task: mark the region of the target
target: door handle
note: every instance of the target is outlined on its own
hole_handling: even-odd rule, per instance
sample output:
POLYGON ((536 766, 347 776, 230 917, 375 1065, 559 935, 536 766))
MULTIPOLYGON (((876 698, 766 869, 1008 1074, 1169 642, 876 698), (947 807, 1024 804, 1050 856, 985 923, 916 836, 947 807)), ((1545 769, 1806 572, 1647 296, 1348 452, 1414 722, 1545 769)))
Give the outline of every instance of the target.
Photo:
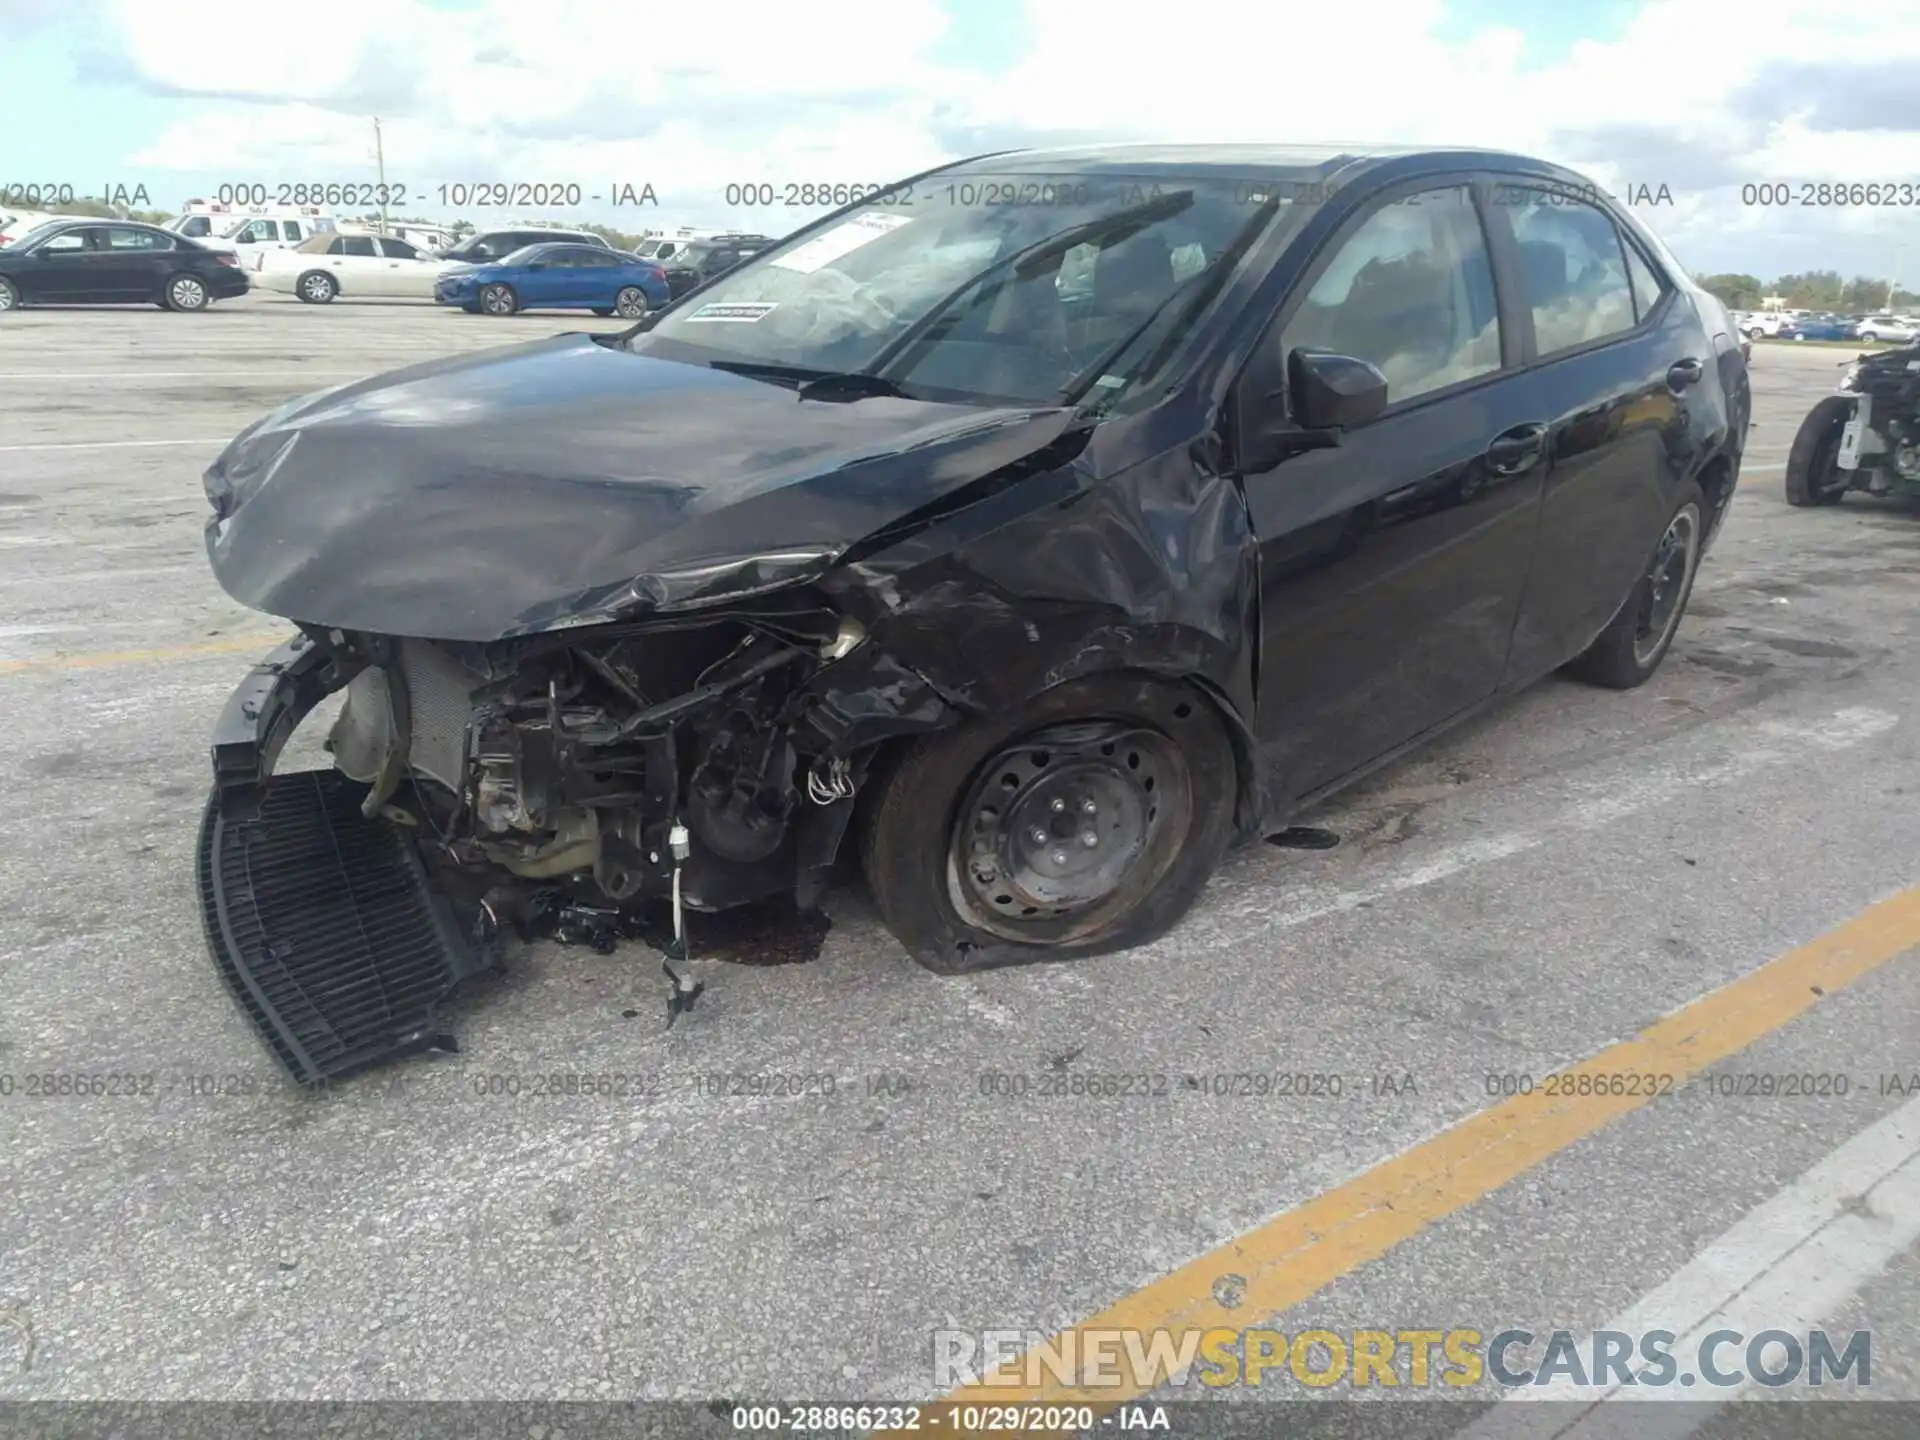
POLYGON ((1699 359, 1689 357, 1676 362, 1667 370, 1667 382, 1670 388, 1677 390, 1686 388, 1700 381, 1704 374, 1704 365, 1699 359))
POLYGON ((1531 422, 1510 428, 1494 438, 1484 453, 1488 468, 1494 474, 1511 475, 1523 472, 1537 462, 1544 448, 1549 427, 1543 422, 1531 422))

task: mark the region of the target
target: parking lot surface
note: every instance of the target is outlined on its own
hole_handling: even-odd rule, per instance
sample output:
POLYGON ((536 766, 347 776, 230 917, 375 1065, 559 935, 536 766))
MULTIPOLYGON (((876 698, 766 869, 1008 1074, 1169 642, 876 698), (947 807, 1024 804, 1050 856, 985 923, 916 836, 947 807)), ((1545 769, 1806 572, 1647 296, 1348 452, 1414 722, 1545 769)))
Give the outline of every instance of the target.
MULTIPOLYGON (((747 963, 705 963, 701 1007, 666 1032, 658 954, 539 946, 464 996, 452 1020, 462 1047, 303 1096, 288 1089, 220 987, 200 937, 192 864, 213 717, 242 671, 286 629, 227 600, 203 563, 201 470, 235 430, 296 394, 455 351, 618 323, 538 314, 499 321, 399 303, 312 307, 256 295, 200 315, 98 310, 24 311, 0 324, 0 630, 9 834, 0 891, 0 1157, 0 1398, 933 1398, 935 1332, 1181 1323, 1214 1296, 1240 1326, 1594 1331, 1669 1283, 1748 1215, 1865 1131, 1863 1173, 1890 1173, 1920 1148, 1903 1081, 1920 1071, 1920 907, 1899 897, 1920 877, 1920 513, 1858 494, 1832 510, 1790 510, 1780 480, 1793 429, 1847 356, 1824 348, 1756 347, 1756 415, 1742 487, 1662 673, 1627 694, 1552 680, 1306 817, 1343 837, 1325 853, 1256 845, 1233 854, 1194 914, 1162 943, 1112 958, 944 980, 912 966, 856 888, 828 895, 826 932, 771 929, 737 945, 747 963), (1500 1110, 1498 1166, 1447 1138, 1457 1125, 1678 1012, 1697 1017, 1698 1084, 1546 1131, 1500 1110), (28 1093, 30 1075, 154 1076, 136 1094, 28 1093), (1387 1223, 1354 1183, 1388 1175, 1425 1199, 1387 1223), (1743 1076, 1845 1076, 1791 1096, 1743 1076), (1322 1217, 1289 1242, 1286 1215, 1319 1199, 1322 1217), (544 1076, 629 1077, 584 1095, 544 1076), (1330 1227, 1357 1225, 1340 1254, 1313 1249, 1330 1227)), ((1850 1197, 1864 1231, 1800 1326, 1873 1330, 1875 1394, 1920 1401, 1920 1251, 1863 1186, 1850 1197)))

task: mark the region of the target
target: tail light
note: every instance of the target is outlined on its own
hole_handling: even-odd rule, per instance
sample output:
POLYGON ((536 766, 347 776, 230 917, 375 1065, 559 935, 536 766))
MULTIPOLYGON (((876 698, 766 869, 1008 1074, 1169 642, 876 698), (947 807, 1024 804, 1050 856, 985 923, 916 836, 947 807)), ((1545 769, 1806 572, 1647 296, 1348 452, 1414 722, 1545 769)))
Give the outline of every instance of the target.
POLYGON ((240 268, 238 257, 230 253, 224 252, 214 252, 217 262, 234 268, 240 268))

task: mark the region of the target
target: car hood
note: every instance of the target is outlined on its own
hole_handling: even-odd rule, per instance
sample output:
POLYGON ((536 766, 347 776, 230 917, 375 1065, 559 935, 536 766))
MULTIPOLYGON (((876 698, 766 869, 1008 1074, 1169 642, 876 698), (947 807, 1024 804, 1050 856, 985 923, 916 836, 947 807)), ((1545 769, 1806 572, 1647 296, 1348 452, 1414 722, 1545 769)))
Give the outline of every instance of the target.
POLYGON ((239 434, 207 471, 209 561, 233 598, 262 612, 329 627, 438 639, 484 641, 725 600, 805 579, 828 569, 851 544, 1056 441, 1074 419, 1069 410, 984 407, 878 397, 849 402, 800 399, 794 390, 704 367, 636 354, 575 334, 407 368, 295 400, 239 434))

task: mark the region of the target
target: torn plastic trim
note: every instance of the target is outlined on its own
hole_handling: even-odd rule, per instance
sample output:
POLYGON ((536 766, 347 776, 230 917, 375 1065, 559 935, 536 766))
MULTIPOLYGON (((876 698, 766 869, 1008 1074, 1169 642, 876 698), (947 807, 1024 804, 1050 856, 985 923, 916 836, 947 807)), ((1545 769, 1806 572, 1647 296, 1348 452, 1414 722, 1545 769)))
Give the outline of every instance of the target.
POLYGON ((367 662, 346 651, 320 643, 303 631, 256 664, 229 697, 215 725, 211 756, 216 802, 223 819, 249 820, 259 817, 264 792, 285 743, 313 709, 330 694, 346 685, 367 662))

